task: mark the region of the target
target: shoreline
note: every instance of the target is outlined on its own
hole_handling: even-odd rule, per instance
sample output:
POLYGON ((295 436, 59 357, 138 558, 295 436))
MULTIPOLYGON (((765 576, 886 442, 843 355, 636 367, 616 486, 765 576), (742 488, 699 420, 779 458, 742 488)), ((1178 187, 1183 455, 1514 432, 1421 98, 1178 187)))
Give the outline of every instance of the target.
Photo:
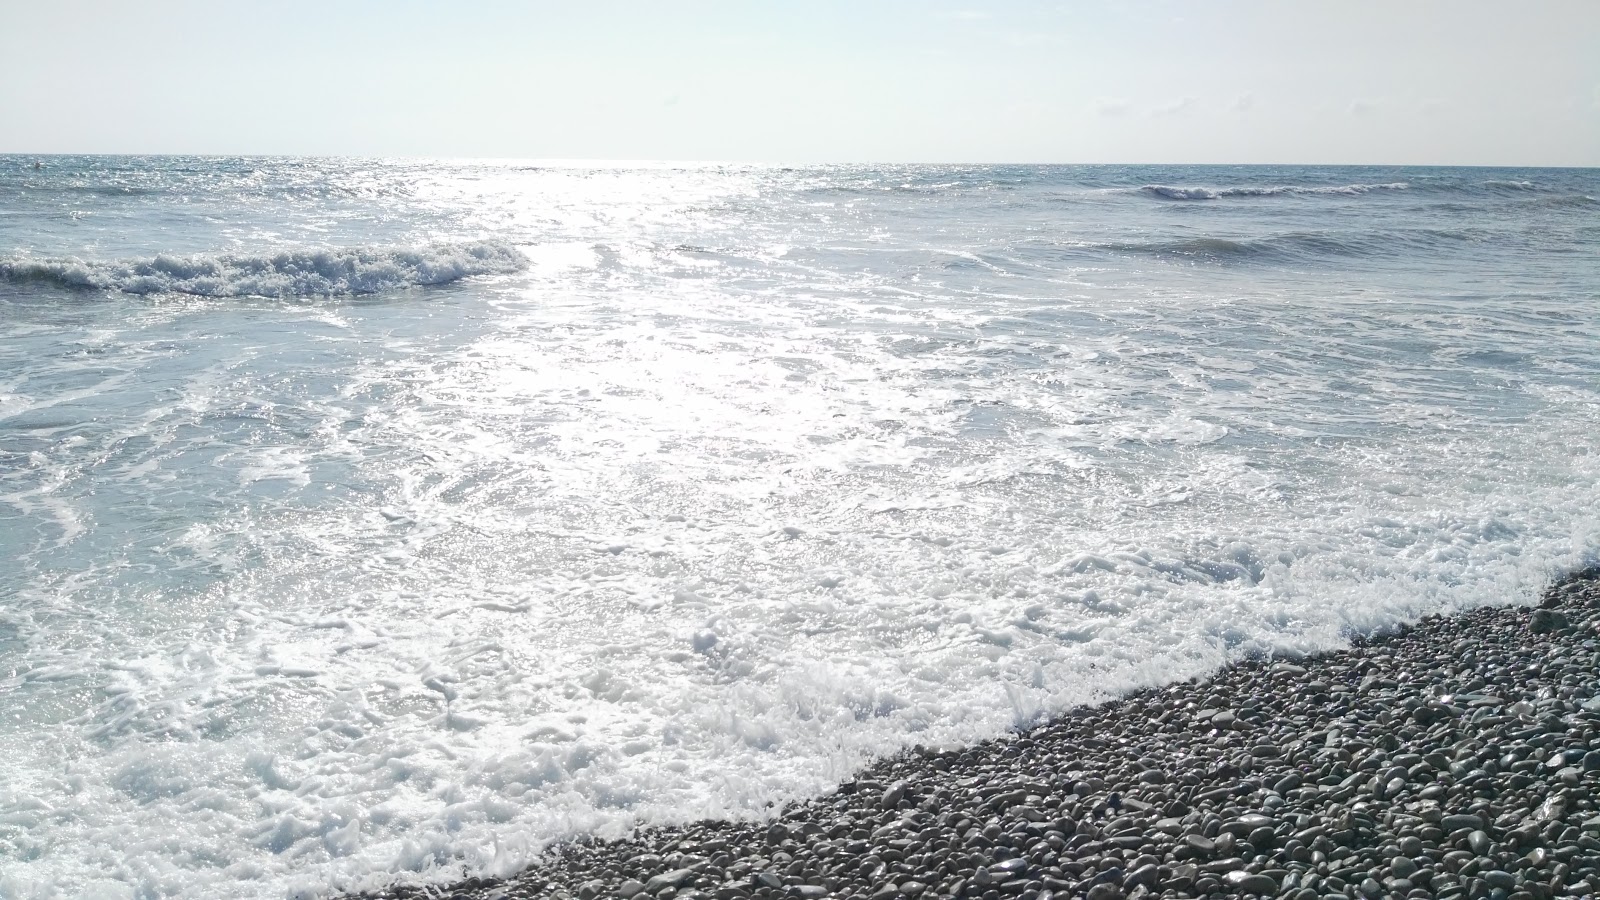
POLYGON ((619 841, 580 841, 554 847, 545 860, 508 879, 469 879, 450 886, 399 885, 351 896, 370 900, 568 898, 579 900, 820 900, 825 897, 904 900, 1281 896, 1293 898, 1535 900, 1600 894, 1600 569, 1588 569, 1548 587, 1539 606, 1484 608, 1354 640, 1350 648, 1295 660, 1269 659, 1238 662, 1207 678, 1146 689, 1094 707, 1079 707, 1035 728, 953 751, 912 751, 871 764, 835 792, 790 806, 767 823, 714 821, 642 830, 619 841))

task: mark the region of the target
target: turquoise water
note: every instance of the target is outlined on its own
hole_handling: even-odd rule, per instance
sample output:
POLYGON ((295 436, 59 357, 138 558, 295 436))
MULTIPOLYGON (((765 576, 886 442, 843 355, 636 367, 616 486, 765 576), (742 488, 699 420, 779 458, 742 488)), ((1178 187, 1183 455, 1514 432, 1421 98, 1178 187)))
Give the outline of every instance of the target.
POLYGON ((63 157, 0 160, 0 741, 0 897, 277 897, 514 869, 554 838, 716 815, 751 816, 834 783, 866 759, 908 745, 971 742, 1130 686, 1187 677, 1243 654, 1330 648, 1356 630, 1483 603, 1528 602, 1548 577, 1597 558, 1600 409, 1600 175, 1593 171, 1375 168, 578 166, 501 162, 63 157))

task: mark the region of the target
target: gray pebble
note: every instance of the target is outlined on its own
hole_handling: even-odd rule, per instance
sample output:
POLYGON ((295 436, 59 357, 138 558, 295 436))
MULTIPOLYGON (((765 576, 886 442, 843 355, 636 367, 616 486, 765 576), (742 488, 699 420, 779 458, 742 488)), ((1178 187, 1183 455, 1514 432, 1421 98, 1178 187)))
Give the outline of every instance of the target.
POLYGON ((1231 888, 1240 893, 1264 896, 1274 896, 1278 891, 1278 884, 1274 879, 1263 874, 1256 874, 1243 870, 1228 873, 1224 880, 1231 888))

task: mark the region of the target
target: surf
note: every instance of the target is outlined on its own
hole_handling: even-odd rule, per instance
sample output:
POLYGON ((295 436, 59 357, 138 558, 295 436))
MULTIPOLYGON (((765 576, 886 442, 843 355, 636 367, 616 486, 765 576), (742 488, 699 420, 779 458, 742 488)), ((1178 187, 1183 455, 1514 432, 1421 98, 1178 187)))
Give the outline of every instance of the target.
POLYGON ((178 294, 212 298, 250 297, 289 298, 376 294, 413 287, 445 285, 469 277, 513 273, 526 267, 526 257, 512 245, 497 240, 426 245, 412 248, 370 247, 286 250, 265 254, 158 255, 148 258, 99 261, 76 258, 35 258, 27 256, 0 257, 0 279, 15 284, 41 283, 67 289, 108 291, 139 295, 178 294))

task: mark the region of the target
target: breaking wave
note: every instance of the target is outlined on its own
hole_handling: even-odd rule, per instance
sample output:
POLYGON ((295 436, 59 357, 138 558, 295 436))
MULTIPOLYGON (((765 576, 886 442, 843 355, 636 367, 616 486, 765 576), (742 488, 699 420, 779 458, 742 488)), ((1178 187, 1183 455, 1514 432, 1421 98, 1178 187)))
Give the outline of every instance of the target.
POLYGON ((1505 180, 1490 180, 1483 182, 1482 186, 1493 191, 1510 192, 1529 192, 1541 190, 1534 182, 1526 180, 1505 180))
POLYGON ((15 283, 41 282, 67 288, 113 290, 134 294, 176 293, 208 297, 313 297, 378 293, 417 286, 440 285, 473 276, 510 273, 522 269, 527 259, 511 245, 491 240, 407 248, 359 247, 283 251, 268 255, 205 254, 193 256, 158 255, 152 258, 99 262, 68 258, 0 257, 0 280, 15 283))
POLYGON ((1246 186, 1223 188, 1191 187, 1178 187, 1163 185, 1146 185, 1138 190, 1148 195, 1169 200, 1215 200, 1232 197, 1260 197, 1286 195, 1355 195, 1384 190, 1407 190, 1410 184, 1402 182, 1382 184, 1359 184, 1309 187, 1303 186, 1246 186))

